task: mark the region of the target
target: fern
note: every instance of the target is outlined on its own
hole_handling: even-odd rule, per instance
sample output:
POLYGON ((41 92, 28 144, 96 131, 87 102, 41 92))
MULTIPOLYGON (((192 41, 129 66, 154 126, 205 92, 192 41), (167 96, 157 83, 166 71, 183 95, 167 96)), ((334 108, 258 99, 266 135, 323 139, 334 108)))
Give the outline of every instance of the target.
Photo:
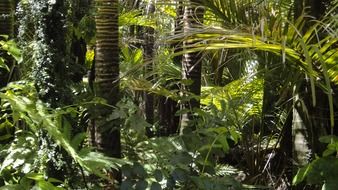
MULTIPOLYGON (((68 153, 76 163, 77 163, 88 172, 103 178, 106 178, 104 171, 112 168, 117 169, 121 165, 127 163, 126 161, 119 159, 107 157, 99 153, 90 151, 87 147, 79 151, 73 146, 83 137, 83 134, 72 139, 68 139, 61 131, 62 126, 57 119, 59 115, 64 113, 64 110, 60 109, 51 110, 43 103, 35 98, 36 93, 31 91, 27 93, 33 96, 28 97, 14 90, 19 88, 23 89, 24 87, 17 83, 15 83, 8 86, 5 92, 0 93, 0 97, 2 101, 10 103, 13 112, 12 114, 15 122, 24 121, 28 126, 30 130, 36 133, 40 130, 46 131, 48 135, 68 153)), ((32 83, 27 85, 32 87, 32 83)))

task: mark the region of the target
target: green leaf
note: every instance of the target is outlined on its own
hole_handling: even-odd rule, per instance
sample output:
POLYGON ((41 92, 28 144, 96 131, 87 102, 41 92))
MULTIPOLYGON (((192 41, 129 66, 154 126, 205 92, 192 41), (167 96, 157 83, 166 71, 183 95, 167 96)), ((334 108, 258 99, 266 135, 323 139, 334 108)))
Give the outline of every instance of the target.
POLYGON ((132 170, 135 175, 142 179, 145 179, 147 177, 147 173, 143 167, 140 163, 135 162, 133 166, 133 169, 132 170))
POLYGON ((107 100, 103 98, 99 97, 94 97, 91 102, 98 104, 102 104, 103 105, 107 104, 107 100))
POLYGON ((121 169, 122 171, 122 175, 127 178, 131 178, 132 176, 132 166, 128 164, 124 165, 123 165, 121 169))
POLYGON ((52 183, 45 181, 38 181, 38 182, 37 186, 42 190, 63 190, 64 188, 54 186, 52 183))
POLYGON ((150 124, 146 122, 144 118, 137 114, 133 114, 135 115, 131 115, 128 119, 130 126, 130 128, 137 132, 137 134, 141 136, 145 134, 145 128, 150 127, 152 126, 150 124))
POLYGON ((79 133, 74 136, 71 141, 71 143, 70 143, 73 148, 78 149, 78 148, 80 145, 80 143, 84 141, 87 135, 87 133, 83 132, 81 133, 79 133))
POLYGON ((297 174, 296 175, 293 180, 293 185, 296 185, 301 182, 306 178, 306 182, 309 184, 316 184, 320 185, 321 184, 326 183, 324 187, 322 188, 327 188, 336 187, 337 184, 335 184, 338 178, 338 171, 332 168, 337 168, 338 166, 338 159, 334 157, 324 157, 322 158, 318 158, 306 166, 298 170, 297 174))
POLYGON ((153 182, 151 185, 150 190, 162 190, 162 188, 160 184, 156 182, 153 182))
POLYGON ((9 55, 13 56, 16 61, 21 61, 21 50, 17 47, 16 43, 12 40, 11 40, 4 42, 2 45, 2 49, 6 51, 9 55))
POLYGON ((0 136, 0 141, 8 140, 9 139, 13 137, 14 136, 10 134, 7 134, 0 136))
POLYGON ((142 50, 140 49, 138 49, 135 53, 134 57, 133 58, 133 62, 135 63, 139 63, 141 61, 143 54, 142 50))
POLYGON ((0 130, 8 130, 8 129, 13 127, 14 125, 6 119, 6 121, 2 122, 0 125, 0 130))
POLYGON ((172 163, 170 164, 177 165, 184 165, 188 166, 192 161, 192 159, 191 155, 190 155, 186 152, 180 152, 174 155, 171 156, 173 156, 170 161, 172 163))
POLYGON ((3 68, 7 70, 8 71, 10 71, 10 69, 5 62, 5 60, 4 59, 0 57, 0 68, 3 68))
POLYGON ((71 125, 67 118, 61 115, 60 117, 59 115, 59 121, 60 119, 59 126, 57 127, 61 128, 62 126, 62 132, 64 137, 69 141, 70 141, 71 137, 72 126, 71 125))
POLYGON ((261 190, 265 189, 269 190, 272 188, 268 186, 258 185, 248 185, 244 184, 242 185, 244 189, 250 189, 259 190, 257 189, 261 190))
POLYGON ((6 39, 4 40, 8 40, 9 36, 4 34, 1 34, 0 37, 6 39))
POLYGON ((334 135, 328 135, 326 136, 321 136, 319 139, 320 142, 328 144, 336 142, 338 142, 338 137, 334 135))
POLYGON ((241 137, 242 137, 240 133, 235 127, 231 127, 229 130, 231 139, 234 140, 235 144, 237 144, 241 137))
POLYGON ((336 149, 326 149, 323 153, 323 157, 326 157, 331 155, 336 152, 336 149))
POLYGON ((306 165, 308 166, 304 166, 304 167, 299 169, 297 172, 297 173, 294 177, 292 183, 294 185, 296 185, 303 181, 304 181, 304 180, 308 173, 309 172, 311 171, 311 165, 306 165))
POLYGON ((336 190, 338 186, 338 182, 334 180, 330 180, 330 181, 325 182, 322 187, 322 190, 336 190))
POLYGON ((45 179, 44 175, 43 174, 35 173, 28 173, 27 175, 26 173, 26 178, 31 179, 37 181, 44 181, 45 179))
POLYGON ((149 17, 150 16, 142 15, 142 13, 138 10, 132 10, 134 11, 130 11, 122 13, 121 14, 119 17, 119 26, 130 26, 132 25, 149 27, 156 28, 155 20, 149 17))
POLYGON ((158 182, 162 181, 163 177, 161 170, 158 170, 158 169, 154 171, 154 176, 157 182, 158 182))
POLYGON ((172 173, 171 175, 173 179, 173 180, 183 182, 187 180, 188 176, 187 172, 184 170, 180 168, 176 168, 172 173))
MULTIPOLYGON (((17 95, 9 90, 5 93, 0 93, 0 98, 4 101, 8 101, 11 105, 13 110, 13 114, 18 114, 18 119, 23 119, 32 130, 36 131, 38 127, 43 126, 43 130, 47 131, 47 132, 52 138, 56 142, 63 147, 66 152, 85 170, 91 173, 99 176, 103 178, 107 178, 107 176, 103 173, 103 169, 117 168, 117 165, 121 165, 127 163, 121 159, 112 158, 104 156, 102 154, 91 152, 84 150, 79 153, 72 147, 71 142, 63 136, 63 134, 58 127, 57 119, 54 117, 58 115, 58 110, 54 110, 54 113, 51 113, 43 103, 39 101, 35 102, 36 100, 23 96, 17 95)), ((4 165, 2 165, 2 169, 4 169, 4 165)))
POLYGON ((0 187, 0 190, 22 190, 23 186, 22 188, 19 184, 12 185, 11 183, 11 185, 7 185, 0 187))
POLYGON ((123 181, 121 185, 120 190, 129 190, 133 189, 132 185, 133 187, 133 182, 130 180, 126 180, 124 181, 123 181))
POLYGON ((189 79, 183 79, 180 81, 183 85, 187 85, 188 86, 193 84, 195 82, 193 80, 189 79))
POLYGON ((147 188, 148 184, 148 182, 144 180, 141 180, 137 182, 135 188, 137 190, 145 190, 147 188))
POLYGON ((228 138, 224 135, 222 135, 222 136, 218 138, 218 142, 220 142, 222 146, 223 151, 226 153, 228 153, 230 149, 227 139, 228 138))
POLYGON ((241 190, 242 188, 241 184, 231 177, 229 176, 225 176, 221 178, 215 177, 197 176, 190 176, 191 179, 197 187, 199 189, 204 189, 221 190, 228 189, 241 190))

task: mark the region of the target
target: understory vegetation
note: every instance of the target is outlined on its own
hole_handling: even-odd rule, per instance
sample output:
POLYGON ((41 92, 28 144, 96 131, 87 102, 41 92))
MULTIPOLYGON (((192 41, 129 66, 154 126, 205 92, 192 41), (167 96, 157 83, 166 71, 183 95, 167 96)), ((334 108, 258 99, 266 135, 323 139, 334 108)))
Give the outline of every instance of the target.
POLYGON ((309 189, 336 190, 338 186, 338 53, 338 1, 332 0, 86 0, 1 0, 0 5, 0 190, 119 189, 124 190, 199 189, 204 190, 279 189, 309 189))

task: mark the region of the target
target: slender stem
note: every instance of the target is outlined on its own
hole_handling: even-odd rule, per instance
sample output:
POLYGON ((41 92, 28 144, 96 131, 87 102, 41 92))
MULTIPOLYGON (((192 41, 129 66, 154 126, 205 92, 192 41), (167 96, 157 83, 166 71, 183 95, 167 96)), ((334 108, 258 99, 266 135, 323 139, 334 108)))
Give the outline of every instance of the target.
POLYGON ((207 161, 210 155, 212 148, 220 136, 221 135, 223 134, 219 134, 214 140, 211 145, 205 158, 203 166, 201 173, 203 174, 206 166, 207 161))

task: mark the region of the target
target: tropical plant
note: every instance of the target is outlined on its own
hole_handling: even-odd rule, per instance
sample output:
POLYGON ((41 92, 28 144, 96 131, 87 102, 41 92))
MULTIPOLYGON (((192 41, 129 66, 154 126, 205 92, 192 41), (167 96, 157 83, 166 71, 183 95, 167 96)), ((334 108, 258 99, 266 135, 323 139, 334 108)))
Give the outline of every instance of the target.
MULTIPOLYGON (((76 106, 69 106, 56 110, 52 110, 46 106, 46 104, 38 100, 36 92, 32 83, 19 82, 10 84, 5 91, 0 92, 1 105, 7 105, 8 112, 10 110, 9 114, 5 114, 1 119, 7 121, 2 124, 2 127, 11 126, 15 131, 0 137, 3 139, 9 135, 16 135, 13 142, 4 146, 1 153, 3 161, 0 172, 3 179, 9 186, 13 185, 20 186, 26 184, 21 184, 21 178, 26 178, 36 180, 33 176, 42 175, 44 179, 49 177, 45 172, 46 163, 50 160, 61 165, 65 164, 61 157, 53 158, 54 154, 50 151, 50 146, 55 146, 48 141, 40 138, 41 130, 46 132, 53 140, 58 145, 62 147, 74 161, 74 164, 78 164, 79 172, 84 170, 87 172, 106 178, 104 171, 113 168, 117 168, 118 159, 107 157, 102 154, 96 152, 92 152, 90 148, 81 146, 86 137, 85 133, 80 133, 72 135, 71 131, 72 129, 71 122, 68 118, 68 114, 76 116, 78 113, 76 106), (21 169, 19 173, 15 172, 17 169, 21 169), (41 157, 37 160, 33 158, 41 157), (37 143, 42 140, 43 142, 37 143)), ((72 184, 67 184, 62 181, 55 180, 50 178, 51 182, 60 183, 67 186, 72 186, 72 184)), ((85 179, 85 173, 77 173, 85 179)), ((42 189, 47 189, 48 186, 42 189)), ((120 164, 124 163, 123 160, 120 164)), ((32 183, 24 182, 30 184, 32 183)))
POLYGON ((0 47, 0 87, 4 87, 8 82, 9 81, 13 80, 14 73, 15 63, 11 58, 11 57, 7 55, 6 51, 10 49, 10 48, 14 46, 10 44, 10 42, 5 43, 4 41, 7 41, 9 37, 12 37, 13 33, 13 28, 14 24, 13 19, 13 5, 14 3, 10 0, 5 0, 7 1, 2 1, 0 4, 0 35, 2 35, 0 38, 1 42, 0 47))
MULTIPOLYGON (((259 124, 260 128, 259 133, 261 137, 276 130, 270 127, 283 112, 291 114, 290 109, 291 104, 286 102, 291 98, 295 98, 297 93, 303 93, 299 87, 301 81, 310 81, 301 84, 312 93, 311 97, 306 97, 306 99, 313 99, 312 106, 316 106, 316 97, 318 91, 323 91, 327 93, 326 99, 328 100, 326 106, 330 107, 330 114, 326 114, 330 121, 329 126, 333 126, 334 121, 333 114, 334 114, 332 96, 332 85, 337 82, 335 78, 337 74, 336 69, 336 64, 330 59, 336 56, 331 53, 334 51, 335 35, 331 34, 332 29, 326 27, 333 21, 332 17, 326 17, 326 19, 308 24, 306 13, 300 14, 294 21, 291 16, 296 14, 292 9, 292 4, 297 2, 280 1, 274 2, 264 1, 260 2, 250 1, 238 1, 232 2, 222 1, 205 1, 200 3, 206 7, 206 15, 211 15, 205 19, 205 23, 210 23, 208 27, 197 27, 183 35, 177 35, 169 39, 173 41, 179 41, 185 39, 191 39, 192 43, 184 50, 173 55, 204 51, 224 51, 224 49, 237 49, 248 50, 252 53, 246 60, 246 65, 259 65, 258 76, 262 76, 264 80, 264 89, 262 113, 259 124), (292 94, 290 90, 295 87, 297 91, 292 94), (245 6, 239 6, 242 2, 245 6), (291 79, 290 73, 294 73, 291 79), (326 43, 329 41, 333 43, 326 43)), ((308 132, 314 128, 305 128, 308 132)), ((314 140, 311 143, 315 151, 314 140)), ((261 167, 265 168, 266 164, 262 163, 261 167)), ((291 129, 287 126, 284 126, 285 129, 291 129)), ((317 138, 316 135, 308 138, 317 138)), ((305 106, 311 106, 307 102, 305 106)), ((321 130, 317 128, 316 131, 321 130)))
POLYGON ((294 189, 335 189, 337 161, 337 92, 338 80, 336 15, 337 1, 283 0, 123 0, 97 0, 93 1, 71 0, 50 1, 34 0, 22 0, 14 10, 15 1, 4 0, 0 5, 0 12, 18 16, 18 20, 0 18, 0 25, 18 26, 18 37, 8 34, 0 37, 0 63, 3 87, 0 91, 0 164, 0 189, 294 189), (17 60, 14 66, 20 70, 20 76, 12 78, 13 60, 17 60))

